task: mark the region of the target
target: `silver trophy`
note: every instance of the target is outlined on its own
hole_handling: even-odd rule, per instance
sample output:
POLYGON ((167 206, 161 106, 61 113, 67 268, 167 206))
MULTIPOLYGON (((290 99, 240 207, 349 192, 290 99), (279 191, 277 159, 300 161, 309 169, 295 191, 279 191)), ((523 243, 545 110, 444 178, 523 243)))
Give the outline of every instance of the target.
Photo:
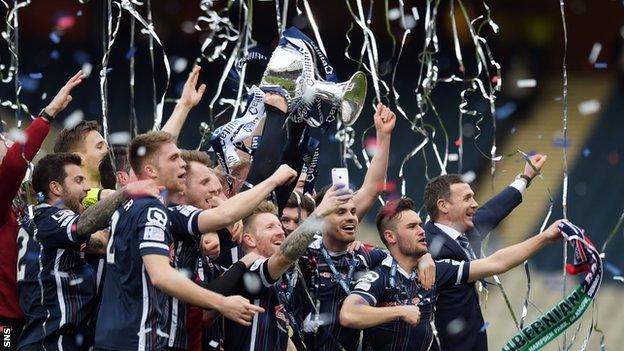
POLYGON ((348 126, 352 125, 357 120, 365 102, 367 87, 367 81, 364 73, 360 71, 356 72, 348 81, 340 83, 333 83, 316 78, 314 61, 310 52, 304 47, 298 48, 288 44, 278 46, 273 53, 269 61, 260 84, 261 90, 278 92, 286 98, 288 105, 288 112, 296 118, 301 118, 311 125, 316 127, 324 121, 310 121, 306 115, 306 106, 310 107, 316 99, 320 99, 339 109, 341 122, 348 126))

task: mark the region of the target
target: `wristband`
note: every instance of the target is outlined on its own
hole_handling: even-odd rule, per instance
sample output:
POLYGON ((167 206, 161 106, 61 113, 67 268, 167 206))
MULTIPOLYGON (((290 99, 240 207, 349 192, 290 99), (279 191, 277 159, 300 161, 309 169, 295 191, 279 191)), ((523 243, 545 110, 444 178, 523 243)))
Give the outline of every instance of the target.
POLYGON ((516 176, 516 179, 523 179, 527 182, 526 187, 527 189, 530 185, 532 180, 532 178, 526 175, 521 173, 516 176))
POLYGON ((54 118, 54 117, 47 113, 45 109, 44 107, 39 113, 39 117, 42 117, 49 121, 50 123, 53 122, 54 118))
POLYGON ((99 188, 92 188, 87 192, 87 196, 82 200, 82 203, 85 209, 98 202, 99 202, 101 193, 103 189, 99 188))

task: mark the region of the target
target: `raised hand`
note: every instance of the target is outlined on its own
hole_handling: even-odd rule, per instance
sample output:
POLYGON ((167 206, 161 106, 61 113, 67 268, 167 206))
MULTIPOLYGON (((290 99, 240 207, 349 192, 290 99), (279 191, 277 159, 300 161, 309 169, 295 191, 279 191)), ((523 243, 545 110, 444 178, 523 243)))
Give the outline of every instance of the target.
POLYGON ((374 122, 377 133, 384 135, 390 135, 394 129, 396 121, 396 117, 394 113, 387 107, 379 102, 374 118, 374 122))
POLYGON ((323 198, 320 204, 319 204, 314 212, 319 216, 324 217, 329 215, 335 211, 341 205, 353 198, 353 191, 349 189, 342 184, 337 184, 328 189, 323 198))
POLYGON ((191 72, 184 86, 179 102, 179 104, 185 105, 186 107, 191 108, 195 107, 200 101, 206 89, 206 84, 201 84, 197 90, 196 88, 197 84, 201 67, 196 65, 191 72))
POLYGON ((224 304, 218 309, 222 315, 231 320, 245 326, 250 326, 253 318, 256 313, 263 313, 264 309, 256 305, 250 304, 248 300, 240 296, 230 296, 224 298, 224 304))
POLYGON ((80 84, 86 76, 82 71, 78 71, 75 75, 71 77, 65 85, 61 88, 57 94, 52 100, 45 108, 45 112, 51 116, 51 117, 55 117, 59 113, 64 110, 67 106, 72 100, 72 96, 70 94, 73 88, 80 84))
POLYGON ((525 165, 523 174, 532 179, 540 173, 542 167, 547 160, 547 155, 537 154, 530 157, 528 161, 525 165))
POLYGON ((279 186, 288 184, 295 180, 297 176, 297 172, 288 166, 283 164, 269 177, 275 182, 276 186, 279 186))
POLYGON ((559 227, 560 223, 564 220, 560 219, 554 222, 547 228, 541 233, 548 241, 549 242, 554 242, 562 238, 561 231, 559 227))

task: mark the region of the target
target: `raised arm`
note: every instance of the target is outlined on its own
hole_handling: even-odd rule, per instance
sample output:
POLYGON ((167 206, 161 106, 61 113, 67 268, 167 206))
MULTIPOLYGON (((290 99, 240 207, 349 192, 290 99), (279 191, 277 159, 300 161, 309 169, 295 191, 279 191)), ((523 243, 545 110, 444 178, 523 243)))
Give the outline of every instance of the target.
POLYGON ((356 214, 361 221, 373 204, 383 189, 383 185, 385 184, 387 171, 390 148, 391 134, 394 128, 396 119, 395 114, 387 107, 380 103, 377 106, 377 110, 374 116, 374 121, 377 134, 376 135, 377 149, 366 175, 362 186, 354 196, 354 200, 357 205, 356 214))
POLYGON ((199 229, 201 233, 213 232, 225 227, 249 215, 277 186, 289 183, 296 178, 296 172, 286 165, 281 165, 269 178, 250 189, 234 196, 225 201, 219 206, 215 208, 205 210, 200 213, 198 219, 199 229))
POLYGON ((152 283, 155 287, 167 294, 194 305, 207 309, 214 309, 218 311, 226 317, 240 324, 247 326, 251 325, 251 320, 255 314, 265 312, 261 307, 250 304, 248 300, 240 296, 235 296, 225 297, 222 295, 203 288, 198 285, 173 268, 169 263, 169 257, 161 255, 144 255, 143 261, 152 283))
POLYGON ((44 109, 48 116, 36 118, 24 131, 26 138, 24 145, 17 141, 10 147, 0 165, 0 195, 0 221, 4 221, 10 207, 11 203, 19 190, 20 185, 25 175, 27 167, 27 161, 32 161, 39 150, 50 129, 50 124, 59 112, 65 109, 72 99, 70 94, 72 89, 83 81, 85 77, 83 73, 79 71, 62 87, 54 98, 44 109))
POLYGON ((116 191, 102 200, 86 209, 79 217, 76 223, 76 230, 78 238, 83 239, 98 231, 107 227, 111 217, 115 210, 127 199, 132 197, 149 196, 157 197, 160 193, 158 188, 153 180, 142 180, 130 183, 123 188, 116 191))
POLYGON ((497 274, 501 274, 522 263, 545 246, 554 242, 561 238, 561 233, 558 226, 561 221, 560 219, 549 226, 545 231, 522 242, 502 249, 487 257, 470 262, 469 281, 472 282, 497 274))
POLYGON ((182 94, 170 117, 162 128, 162 130, 168 132, 176 138, 178 137, 183 125, 184 124, 191 109, 199 103, 206 89, 206 84, 201 84, 197 90, 196 87, 201 69, 200 66, 194 66, 184 86, 182 94))
POLYGON ((345 300, 340 311, 340 324, 345 327, 356 329, 367 329, 385 323, 400 319, 412 325, 418 324, 420 320, 420 312, 418 307, 414 305, 409 305, 385 307, 376 307, 372 306, 361 296, 354 294, 350 294, 345 300))
POLYGON ((313 240, 316 233, 323 231, 323 222, 324 218, 336 210, 342 204, 353 198, 353 192, 347 188, 331 187, 326 193, 322 201, 312 214, 296 229, 283 241, 278 252, 274 254, 269 258, 268 265, 269 274, 275 279, 279 278, 300 256, 304 254, 306 249, 313 240))

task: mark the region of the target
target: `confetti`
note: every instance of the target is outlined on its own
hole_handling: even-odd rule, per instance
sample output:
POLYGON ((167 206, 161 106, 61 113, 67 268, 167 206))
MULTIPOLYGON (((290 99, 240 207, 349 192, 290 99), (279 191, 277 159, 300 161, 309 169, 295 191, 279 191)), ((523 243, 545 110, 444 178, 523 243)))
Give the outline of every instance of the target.
POLYGON ((195 33, 195 24, 191 21, 184 21, 181 26, 181 30, 185 33, 187 34, 191 34, 195 33))
POLYGON ((83 13, 82 10, 78 10, 80 11, 77 11, 76 16, 80 17, 80 15, 81 17, 83 13))
POLYGON ((464 183, 469 183, 473 182, 476 178, 476 174, 475 172, 471 170, 461 175, 461 178, 464 183))
POLYGON ((129 48, 125 55, 125 58, 128 60, 130 60, 130 58, 134 57, 137 51, 137 48, 134 46, 129 48))
POLYGON ((586 100, 580 103, 579 102, 578 109, 582 116, 583 115, 587 115, 594 114, 600 111, 601 105, 599 101, 595 99, 590 99, 592 100, 586 100))
POLYGON ((186 58, 180 57, 176 57, 178 58, 172 58, 173 62, 172 68, 175 73, 180 73, 184 71, 187 67, 188 65, 188 61, 186 58))
POLYGON ((533 88, 537 86, 537 83, 535 79, 521 79, 516 82, 517 87, 520 88, 533 88))
POLYGON ((405 16, 404 17, 404 21, 402 21, 401 26, 404 29, 413 29, 416 25, 417 22, 415 18, 411 15, 407 15, 405 16))
POLYGON ((243 275, 243 280, 244 286, 247 292, 251 294, 257 294, 261 289, 261 284, 260 278, 256 275, 248 272, 243 275))
POLYGON ((61 39, 58 33, 57 32, 53 32, 51 33, 50 33, 49 37, 52 42, 56 44, 60 43, 61 39))
POLYGON ((78 109, 76 110, 75 110, 65 119, 63 123, 63 127, 66 129, 71 129, 73 128, 81 122, 84 118, 84 113, 82 110, 78 109))
POLYGON ((399 8, 393 8, 388 11, 388 19, 392 21, 395 20, 399 19, 401 16, 401 12, 399 8))
POLYGON ((109 137, 109 143, 112 145, 127 145, 130 141, 132 138, 131 133, 127 131, 122 131, 120 132, 115 132, 110 134, 109 137))
POLYGON ((505 120, 515 112, 517 108, 517 104, 513 101, 510 101, 503 105, 498 108, 495 113, 496 113, 496 118, 499 120, 505 120))
POLYGON ((457 318, 448 323, 447 327, 447 332, 451 335, 455 335, 459 333, 465 329, 466 323, 462 318, 457 318))
POLYGON ((594 64, 594 68, 599 69, 606 69, 607 67, 607 63, 603 62, 598 62, 594 64))
POLYGON ((480 332, 484 332, 485 331, 489 328, 490 324, 490 323, 486 321, 482 327, 481 326, 480 332))
POLYGON ((449 154, 448 155, 448 161, 453 162, 454 162, 458 161, 459 157, 460 156, 456 153, 451 153, 449 154))
POLYGON ((143 146, 142 146, 137 149, 137 156, 141 157, 144 156, 145 156, 146 152, 146 148, 143 146))
POLYGON ((43 74, 39 72, 34 72, 36 73, 30 73, 29 76, 30 78, 39 80, 40 79, 43 77, 43 74))
POLYGON ((76 18, 71 15, 63 15, 56 20, 56 28, 60 30, 67 30, 73 28, 76 23, 76 18))
POLYGON ((590 149, 586 148, 584 150, 583 148, 582 154, 585 158, 589 157, 591 153, 590 149))
POLYGON ((419 15, 417 7, 412 7, 411 10, 412 10, 412 14, 414 18, 416 21, 420 18, 419 15))
POLYGON ((9 138, 15 142, 21 144, 25 144, 27 140, 27 136, 24 132, 23 130, 16 128, 12 128, 9 133, 9 138))
POLYGON ((517 132, 517 128, 516 127, 512 127, 511 132, 512 135, 516 133, 517 132))
POLYGON ((602 49, 602 44, 598 42, 594 43, 590 52, 589 57, 588 59, 591 64, 595 64, 602 49))
POLYGON ((561 148, 567 148, 570 144, 569 139, 566 139, 562 137, 555 137, 553 140, 553 146, 561 148))
POLYGON ((84 278, 80 277, 75 279, 70 280, 69 284, 70 286, 74 286, 80 284, 84 281, 84 278))
POLYGON ((92 64, 88 62, 84 62, 82 65, 81 69, 85 76, 89 77, 92 71, 92 64))
POLYGON ((50 54, 50 58, 54 60, 58 60, 60 58, 60 54, 58 50, 53 50, 50 54))
POLYGON ((83 63, 91 61, 91 58, 89 54, 81 50, 78 50, 73 53, 73 60, 78 64, 82 65, 83 63))
POLYGON ((41 96, 41 100, 45 100, 47 97, 47 92, 43 92, 41 96))

